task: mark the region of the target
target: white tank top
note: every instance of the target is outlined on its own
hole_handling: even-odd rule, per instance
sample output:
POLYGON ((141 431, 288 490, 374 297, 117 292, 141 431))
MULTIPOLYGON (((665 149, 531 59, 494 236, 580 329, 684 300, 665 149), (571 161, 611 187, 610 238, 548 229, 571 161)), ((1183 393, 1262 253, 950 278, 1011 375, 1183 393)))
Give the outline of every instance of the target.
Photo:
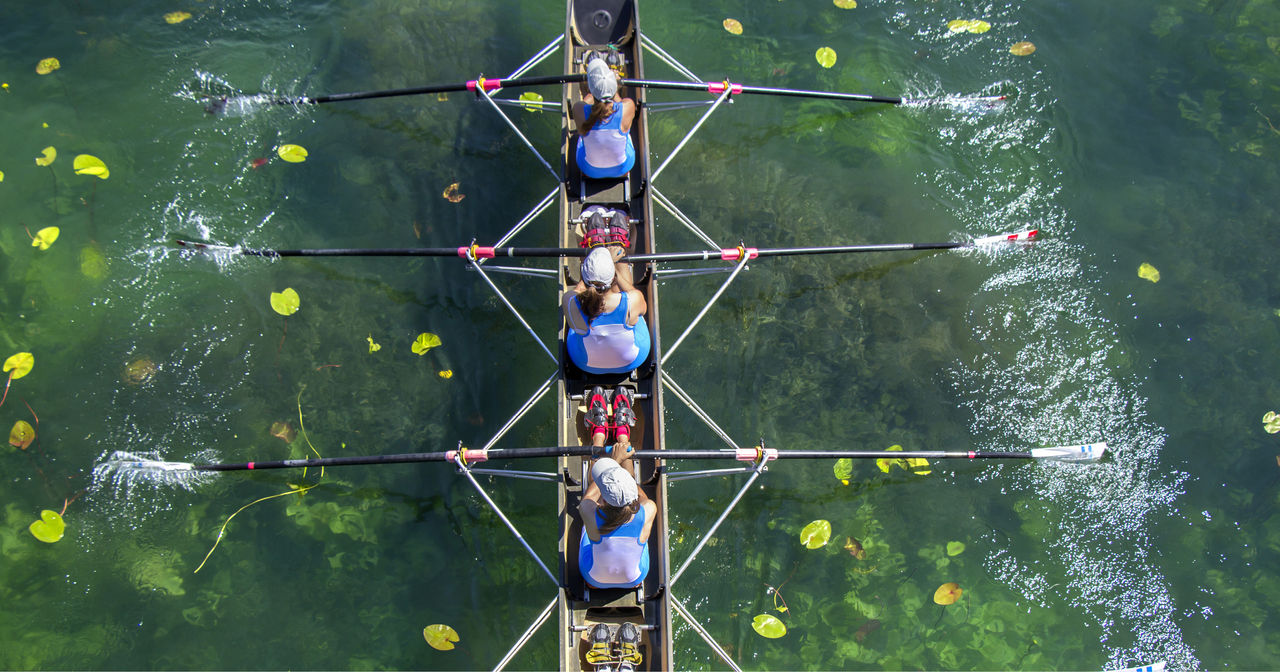
POLYGON ((584 157, 590 165, 599 168, 607 168, 624 164, 627 159, 627 145, 628 135, 620 130, 622 115, 622 103, 614 102, 611 116, 595 125, 581 140, 584 150, 584 157))

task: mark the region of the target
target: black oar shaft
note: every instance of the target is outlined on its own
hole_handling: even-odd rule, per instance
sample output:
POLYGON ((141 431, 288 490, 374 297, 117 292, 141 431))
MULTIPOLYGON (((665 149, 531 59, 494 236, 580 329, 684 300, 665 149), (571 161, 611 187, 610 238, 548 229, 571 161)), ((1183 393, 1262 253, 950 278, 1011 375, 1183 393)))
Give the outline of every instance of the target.
POLYGON ((583 257, 589 251, 581 248, 481 247, 419 248, 336 248, 290 249, 244 248, 175 239, 175 245, 200 250, 219 250, 247 256, 276 257, 319 257, 342 256, 403 257, 464 257, 473 252, 477 258, 516 257, 583 257))
MULTIPOLYGON (((467 82, 432 85, 377 91, 342 93, 292 99, 280 99, 287 103, 325 103, 391 97, 454 92, 473 90, 477 87, 477 80, 467 82)), ((527 77, 508 79, 492 79, 484 80, 484 89, 491 90, 502 88, 523 87, 576 82, 585 80, 585 74, 580 74, 527 77)))
MULTIPOLYGON (((880 103, 897 105, 903 103, 904 99, 900 97, 879 96, 875 95, 768 87, 751 86, 729 83, 728 87, 733 94, 752 94, 814 98, 862 102, 880 103)), ((724 82, 684 82, 649 80, 623 79, 620 83, 624 86, 634 86, 647 88, 706 92, 716 94, 723 93, 726 87, 724 82)))
MULTIPOLYGON (((914 458, 937 459, 1030 459, 1034 456, 1029 452, 932 451, 873 451, 851 450, 779 450, 769 452, 770 459, 897 459, 914 458)), ((720 450, 693 450, 672 449, 668 450, 636 450, 635 457, 642 458, 685 459, 740 459, 739 452, 720 450)), ((754 448, 747 451, 754 454, 754 448)))
MULTIPOLYGON (((785 248, 744 248, 745 253, 752 257, 828 254, 951 249, 970 246, 972 242, 949 242, 945 243, 907 243, 785 248)), ((645 254, 627 256, 626 260, 636 262, 661 261, 722 260, 736 260, 739 252, 737 248, 728 248, 718 251, 645 254)))
MULTIPOLYGON (((441 462, 452 461, 457 451, 440 451, 440 452, 318 458, 222 464, 194 465, 196 471, 230 471, 299 468, 406 463, 441 462)), ((486 454, 488 460, 556 457, 564 455, 589 455, 602 450, 591 446, 565 446, 504 449, 489 449, 486 454)), ((470 455, 476 451, 467 451, 470 455)))

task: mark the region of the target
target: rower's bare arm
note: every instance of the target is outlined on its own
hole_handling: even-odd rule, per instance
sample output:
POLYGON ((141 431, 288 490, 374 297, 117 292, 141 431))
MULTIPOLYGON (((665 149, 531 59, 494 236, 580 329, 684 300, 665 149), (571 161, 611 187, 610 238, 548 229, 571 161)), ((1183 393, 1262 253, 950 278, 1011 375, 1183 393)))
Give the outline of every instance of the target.
POLYGON ((598 507, 596 502, 592 499, 584 497, 580 502, 579 507, 579 511, 583 525, 585 531, 592 542, 599 542, 601 538, 600 533, 596 525, 596 512, 598 507))
POLYGON ((639 538, 641 544, 647 542, 651 532, 654 521, 657 516, 657 504, 644 497, 643 491, 641 491, 642 505, 646 513, 646 519, 639 538))

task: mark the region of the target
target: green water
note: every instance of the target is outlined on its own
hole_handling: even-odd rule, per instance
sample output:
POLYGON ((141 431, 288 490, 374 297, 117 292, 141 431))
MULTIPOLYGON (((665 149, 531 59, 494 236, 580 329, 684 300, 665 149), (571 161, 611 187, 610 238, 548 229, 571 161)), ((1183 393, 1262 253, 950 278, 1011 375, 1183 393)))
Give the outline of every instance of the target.
MULTIPOLYGON (((1018 449, 1106 440, 1114 454, 1095 466, 935 462, 928 476, 857 463, 846 487, 826 462, 778 464, 759 480, 673 591, 745 669, 1107 669, 1167 659, 1174 669, 1273 669, 1280 595, 1277 442, 1260 420, 1279 405, 1280 282, 1270 248, 1280 135, 1280 8, 1269 2, 1071 3, 861 2, 856 9, 789 1, 642 4, 644 31, 702 78, 935 99, 972 93, 1009 95, 1001 108, 964 105, 885 107, 743 97, 711 118, 656 185, 719 243, 764 246, 955 240, 1038 227, 1044 240, 1025 250, 762 259, 733 285, 665 368, 738 443, 790 448, 1018 449), (832 522, 831 544, 803 549, 798 530, 816 518, 832 522), (788 625, 785 638, 761 639, 750 621, 770 612, 788 625), (948 581, 965 591, 953 606, 934 605, 932 593, 948 581), (948 33, 950 19, 986 19, 987 33, 948 33), (824 71, 812 56, 820 45, 837 50, 838 64, 824 71), (1137 277, 1141 263, 1160 269, 1158 284, 1137 277), (1007 47, 1025 39, 1038 51, 1018 58, 1007 47), (848 536, 863 543, 865 560, 842 549, 848 536), (728 16, 746 26, 737 38, 720 27, 728 16)), ((10 387, 0 424, 33 423, 39 438, 26 452, 6 447, 0 574, 0 667, 19 669, 460 669, 493 667, 556 591, 465 479, 439 464, 225 475, 189 490, 151 482, 91 487, 91 467, 115 449, 153 453, 171 460, 239 462, 311 455, 311 446, 270 436, 271 424, 290 421, 326 457, 483 446, 555 367, 478 277, 455 261, 355 258, 272 261, 181 253, 168 242, 183 236, 263 247, 410 247, 494 242, 556 184, 492 111, 465 96, 390 99, 214 117, 198 99, 227 92, 334 93, 506 75, 562 31, 563 5, 542 2, 208 0, 186 4, 6 3, 0 10, 0 172, 0 357, 31 351, 36 367, 10 387), (66 538, 46 546, 25 527, 66 500, 66 538), (420 635, 433 622, 458 629, 459 649, 437 652, 420 635), (198 574, 224 520, 248 502, 319 481, 308 493, 267 500, 238 514, 198 574), (308 148, 306 163, 251 166, 285 142, 308 148), (286 320, 270 310, 269 293, 296 289, 302 308, 286 320), (73 174, 76 154, 99 156, 111 171, 107 180, 73 174), (444 344, 419 358, 408 347, 419 332, 438 333, 444 344), (29 235, 53 225, 62 233, 47 251, 31 248, 29 235), (32 162, 47 145, 59 152, 50 168, 32 162), (43 77, 33 71, 49 55, 63 67, 43 77), (454 181, 466 197, 455 205, 440 195, 454 181), (194 17, 170 26, 162 16, 179 9, 194 17)), ((553 486, 507 478, 480 482, 553 569, 556 527, 553 486)), ((742 482, 724 478, 671 485, 673 564, 681 563, 742 482)), ((666 281, 661 297, 664 342, 676 338, 724 276, 666 281)), ((495 279, 543 339, 555 339, 552 282, 503 274, 495 279)), ((691 411, 668 398, 667 436, 670 447, 721 447, 691 411)), ((545 399, 498 444, 505 447, 554 443, 552 400, 545 399)), ((654 162, 663 160, 701 112, 653 113, 654 162)), ((678 666, 724 669, 694 632, 675 616, 678 666)), ((554 617, 510 664, 513 670, 556 665, 554 617)), ((517 125, 552 159, 559 139, 555 115, 514 114, 517 125)), ((660 247, 698 250, 700 242, 659 210, 660 247)), ((551 212, 515 240, 524 246, 554 245, 551 212)), ((652 58, 649 76, 678 77, 652 58)), ((533 74, 555 73, 558 54, 533 74)))

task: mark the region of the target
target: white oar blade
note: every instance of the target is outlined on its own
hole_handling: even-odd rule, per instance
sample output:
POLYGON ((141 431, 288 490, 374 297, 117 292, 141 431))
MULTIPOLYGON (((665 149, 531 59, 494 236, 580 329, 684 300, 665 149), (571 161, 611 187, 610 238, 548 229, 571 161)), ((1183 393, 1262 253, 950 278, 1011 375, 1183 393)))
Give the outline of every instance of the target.
POLYGON ((972 242, 974 246, 1011 242, 1025 242, 1033 240, 1040 232, 1036 229, 985 237, 976 239, 972 242))
POLYGON ((1152 664, 1118 670, 1113 670, 1108 672, 1166 672, 1166 661, 1161 661, 1152 664))
POLYGON ((93 468, 93 481, 95 485, 108 485, 128 495, 136 486, 143 484, 151 486, 176 486, 191 490, 214 477, 214 472, 197 471, 192 463, 159 460, 158 457, 124 451, 115 451, 105 460, 93 468))
POLYGON ((1031 449, 1030 453, 1033 458, 1044 459, 1052 459, 1068 461, 1094 461, 1100 459, 1105 453, 1107 446, 1105 442, 1100 443, 1031 449))

